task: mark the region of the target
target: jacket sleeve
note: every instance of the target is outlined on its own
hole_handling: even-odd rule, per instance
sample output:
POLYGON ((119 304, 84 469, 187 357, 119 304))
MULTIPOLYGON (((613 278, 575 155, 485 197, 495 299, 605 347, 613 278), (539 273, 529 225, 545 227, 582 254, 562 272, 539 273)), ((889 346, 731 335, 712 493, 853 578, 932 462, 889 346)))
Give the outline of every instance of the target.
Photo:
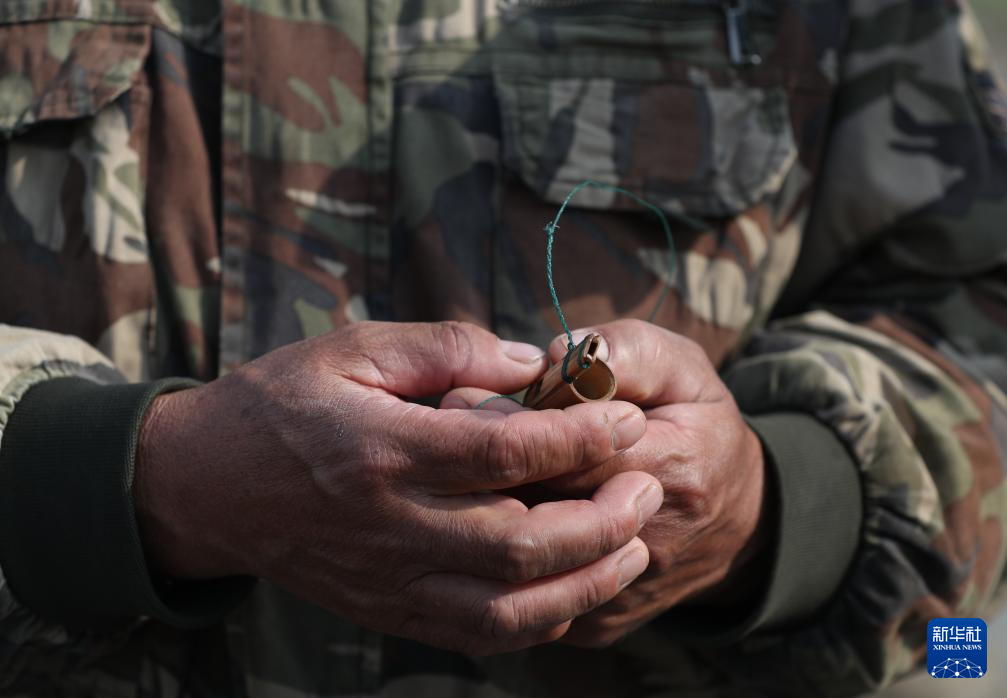
POLYGON ((180 628, 198 627, 216 621, 235 605, 250 581, 234 579, 190 584, 158 578, 147 567, 132 505, 132 485, 136 440, 145 410, 158 394, 193 386, 193 381, 175 379, 128 384, 104 356, 85 342, 72 337, 0 324, 0 687, 27 686, 33 681, 65 672, 116 647, 143 619, 152 618, 180 628))
POLYGON ((1007 207, 1007 133, 1002 96, 988 66, 973 16, 955 3, 876 2, 855 0, 822 177, 796 270, 769 326, 754 336, 743 355, 729 367, 724 378, 761 439, 775 475, 779 507, 776 555, 765 600, 741 639, 726 649, 696 650, 749 688, 774 686, 774 694, 850 696, 882 687, 925 661, 927 623, 935 617, 988 617, 1004 578, 1007 513, 1007 207))
MULTIPOLYGON (((9 421, 20 400, 33 386, 50 379, 75 376, 104 383, 121 381, 118 373, 101 354, 82 341, 70 337, 0 325, 0 445, 2 445, 9 421)), ((85 633, 74 633, 57 623, 45 620, 18 601, 4 570, 0 568, 0 685, 8 687, 25 672, 42 675, 51 670, 63 670, 119 641, 125 629, 101 639, 87 638, 85 633), (43 662, 33 660, 37 656, 53 656, 53 651, 60 659, 43 662)))

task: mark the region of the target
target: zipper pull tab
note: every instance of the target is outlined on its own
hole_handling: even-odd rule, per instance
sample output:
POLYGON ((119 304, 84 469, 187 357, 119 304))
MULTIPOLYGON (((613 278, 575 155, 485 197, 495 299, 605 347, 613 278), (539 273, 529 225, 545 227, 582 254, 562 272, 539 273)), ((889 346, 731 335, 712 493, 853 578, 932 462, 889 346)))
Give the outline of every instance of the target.
POLYGON ((722 7, 726 17, 728 49, 731 61, 735 66, 756 66, 762 64, 762 57, 752 48, 750 29, 748 19, 750 0, 722 0, 722 7))

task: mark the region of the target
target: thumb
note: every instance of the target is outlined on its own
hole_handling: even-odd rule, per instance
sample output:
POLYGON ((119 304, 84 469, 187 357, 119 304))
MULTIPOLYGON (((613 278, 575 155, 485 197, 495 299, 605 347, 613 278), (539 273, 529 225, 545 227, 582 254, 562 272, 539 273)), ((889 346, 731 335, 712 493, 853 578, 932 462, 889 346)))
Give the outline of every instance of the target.
POLYGON ((534 381, 546 368, 545 352, 534 345, 507 341, 473 324, 458 322, 426 323, 393 323, 367 322, 354 325, 346 331, 350 336, 337 352, 339 358, 334 368, 348 379, 402 396, 419 397, 443 394, 456 387, 473 387, 501 393, 516 392, 534 381))

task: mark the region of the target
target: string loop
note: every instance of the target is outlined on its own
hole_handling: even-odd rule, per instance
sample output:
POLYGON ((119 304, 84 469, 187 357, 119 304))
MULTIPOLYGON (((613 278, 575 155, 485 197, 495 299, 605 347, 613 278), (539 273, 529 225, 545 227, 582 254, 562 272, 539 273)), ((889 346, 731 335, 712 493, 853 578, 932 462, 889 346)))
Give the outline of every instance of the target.
MULTIPOLYGON (((569 362, 576 348, 571 330, 561 306, 556 289, 553 272, 553 253, 556 231, 560 228, 559 223, 567 208, 578 193, 586 188, 591 188, 608 191, 625 196, 655 214, 659 220, 667 241, 668 257, 668 271, 664 290, 647 320, 653 322, 671 290, 671 285, 677 264, 676 250, 670 224, 665 211, 634 193, 620 187, 590 180, 585 180, 573 188, 565 198, 554 217, 544 228, 547 237, 546 252, 546 275, 548 288, 554 310, 567 337, 567 352, 562 365, 562 379, 568 383, 573 380, 568 373, 569 362)), ((703 230, 703 224, 683 214, 673 212, 672 215, 697 230, 703 230)), ((510 399, 517 402, 512 396, 492 396, 475 407, 479 409, 496 399, 510 399)), ((577 359, 582 368, 588 368, 588 364, 583 360, 582 347, 577 359)))
MULTIPOLYGON (((569 352, 575 348, 572 334, 559 301, 553 274, 553 250, 556 231, 560 228, 559 223, 567 208, 577 194, 585 188, 591 188, 613 192, 627 197, 656 215, 664 232, 668 246, 668 274, 665 284, 665 289, 647 320, 653 321, 671 291, 671 284, 677 264, 677 259, 673 235, 667 216, 662 209, 632 192, 620 187, 590 180, 584 180, 573 188, 565 198, 552 221, 547 224, 544 229, 547 235, 546 256, 546 273, 548 288, 554 309, 568 340, 567 347, 569 352)), ((682 214, 673 214, 694 228, 702 229, 702 224, 682 214)))

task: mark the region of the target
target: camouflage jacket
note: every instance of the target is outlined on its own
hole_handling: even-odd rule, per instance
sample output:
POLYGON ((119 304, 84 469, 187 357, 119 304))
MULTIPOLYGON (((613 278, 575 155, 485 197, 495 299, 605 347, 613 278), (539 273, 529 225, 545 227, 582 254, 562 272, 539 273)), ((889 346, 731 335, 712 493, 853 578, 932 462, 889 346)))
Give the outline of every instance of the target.
MULTIPOLYGON (((513 339, 543 343, 557 332, 544 281, 544 226, 571 187, 587 177, 633 190, 673 214, 679 267, 669 276, 661 228, 629 198, 595 190, 578 197, 557 241, 556 282, 572 325, 647 316, 668 283, 673 292, 653 321, 698 340, 716 364, 779 468, 781 512, 773 580, 752 622, 727 622, 718 634, 670 614, 604 651, 555 646, 477 661, 355 628, 263 582, 223 621, 191 631, 142 617, 114 630, 69 629, 19 600, 18 586, 0 579, 0 694, 42 696, 383 696, 850 695, 886 684, 921 661, 929 618, 988 612, 1005 573, 1007 502, 1007 110, 988 67, 977 27, 963 0, 364 0, 1 0, 0 5, 0 324, 0 436, 31 388, 63 375, 111 384, 178 376, 207 380, 275 347, 358 320, 470 320, 513 339), (790 454, 779 417, 793 412, 815 420, 849 453, 849 464, 818 461, 814 452, 790 454), (839 495, 819 484, 844 467, 855 475, 839 495), (824 558, 842 563, 828 575, 816 574, 824 558)), ((56 582, 73 592, 74 569, 56 582)), ((58 445, 61 424, 47 425, 58 445)))

